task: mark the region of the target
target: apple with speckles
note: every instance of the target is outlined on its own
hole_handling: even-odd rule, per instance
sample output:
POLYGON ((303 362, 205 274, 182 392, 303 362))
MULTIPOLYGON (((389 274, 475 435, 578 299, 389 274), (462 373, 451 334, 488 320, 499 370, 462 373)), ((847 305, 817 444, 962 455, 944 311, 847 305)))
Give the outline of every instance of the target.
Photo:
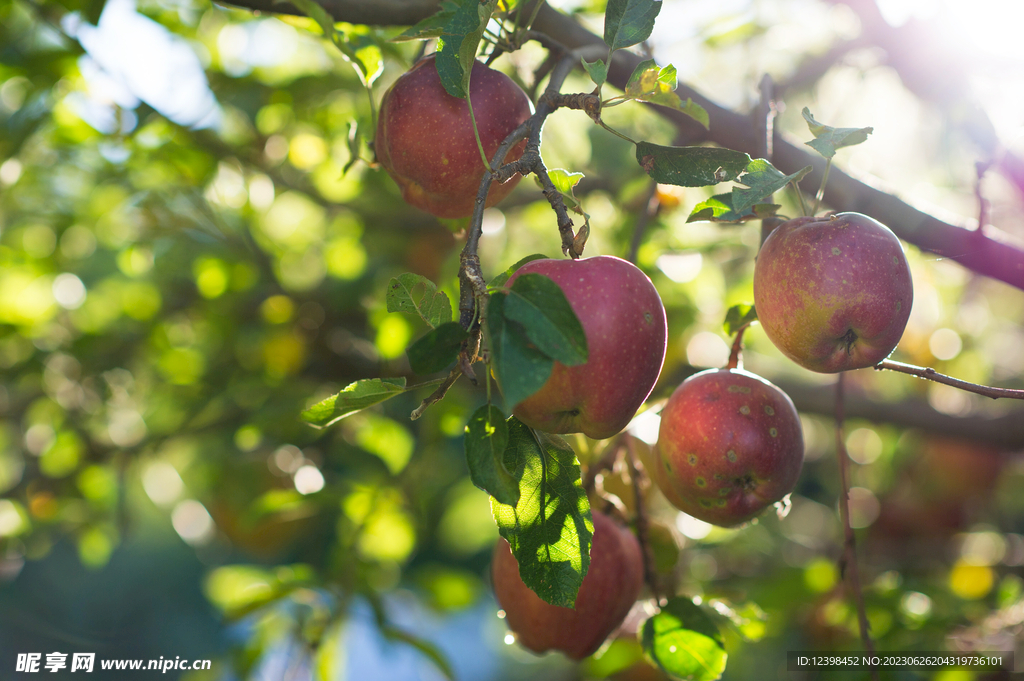
POLYGON ((913 301, 913 287, 909 265, 899 240, 889 228, 874 219, 858 213, 840 213, 825 217, 802 217, 785 222, 770 233, 757 256, 754 275, 754 300, 759 320, 770 340, 788 357, 799 365, 816 372, 833 373, 876 365, 894 350, 907 324, 913 301))
MULTIPOLYGON (((399 186, 406 202, 441 218, 461 218, 472 214, 479 186, 485 169, 474 134, 467 102, 451 95, 443 88, 432 55, 421 60, 399 78, 385 94, 381 102, 375 141, 377 159, 399 186)), ((481 142, 489 160, 505 138, 532 115, 532 105, 526 93, 507 76, 476 61, 471 72, 470 93, 481 142)), ((503 184, 492 183, 485 205, 492 206, 510 193, 521 178, 518 174, 503 184)), ((511 149, 504 161, 509 162, 521 157, 527 142, 523 140, 511 149)))
POLYGON ((620 525, 604 514, 594 511, 592 515, 594 527, 589 566, 572 609, 549 604, 536 595, 521 579, 518 565, 506 540, 500 539, 495 548, 492 565, 493 584, 497 600, 506 613, 506 622, 520 644, 536 653, 557 650, 577 661, 594 653, 621 624, 640 594, 643 586, 643 560, 639 542, 629 529, 620 525))
POLYGON ((659 377, 666 353, 667 325, 664 306, 651 280, 631 262, 611 256, 597 256, 576 260, 536 259, 521 267, 507 282, 510 287, 519 276, 530 273, 546 275, 560 287, 580 321, 587 339, 588 362, 571 368, 555 361, 551 375, 539 391, 514 407, 513 414, 526 425, 550 433, 582 433, 594 439, 604 439, 619 433, 629 422, 649 395, 659 377))
POLYGON ((770 505, 782 499, 794 489, 803 464, 804 450, 800 421, 792 401, 782 390, 757 375, 738 369, 713 369, 690 376, 675 390, 662 412, 658 440, 653 453, 652 477, 671 504, 690 515, 714 525, 731 527, 752 519, 770 505))

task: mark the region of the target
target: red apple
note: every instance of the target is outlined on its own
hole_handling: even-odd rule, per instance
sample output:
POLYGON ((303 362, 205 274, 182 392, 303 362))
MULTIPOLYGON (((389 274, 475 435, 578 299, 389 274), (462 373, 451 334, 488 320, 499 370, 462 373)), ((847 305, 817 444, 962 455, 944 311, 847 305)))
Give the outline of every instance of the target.
MULTIPOLYGON (((485 169, 474 134, 467 101, 449 95, 442 85, 432 55, 421 60, 399 78, 385 94, 380 107, 375 144, 377 159, 399 185, 406 202, 442 218, 466 217, 472 214, 478 189, 485 169)), ((476 62, 472 68, 470 93, 480 138, 489 160, 505 138, 532 114, 532 105, 526 94, 507 75, 476 62)), ((521 178, 517 175, 504 184, 492 183, 486 205, 491 206, 509 194, 521 178)), ((519 159, 526 145, 525 139, 513 147, 505 162, 519 159)))
POLYGON ((521 267, 507 282, 510 287, 521 274, 536 273, 549 277, 560 287, 581 323, 587 339, 589 355, 586 363, 571 368, 556 362, 548 380, 538 392, 515 406, 512 413, 526 425, 550 433, 581 432, 594 439, 608 438, 618 433, 627 425, 653 388, 659 376, 666 352, 667 326, 663 304, 651 280, 632 263, 612 256, 599 256, 578 260, 534 260, 521 267))
POLYGON ((579 660, 594 653, 611 633, 618 628, 639 596, 643 586, 643 561, 640 545, 633 533, 596 510, 592 513, 594 528, 589 569, 578 592, 574 609, 555 606, 542 600, 520 578, 518 565, 506 540, 500 539, 494 551, 492 574, 496 598, 505 612, 508 626, 523 646, 537 653, 552 649, 561 651, 572 659, 579 660))
POLYGON ((759 320, 770 340, 788 357, 805 368, 822 373, 832 373, 876 365, 891 353, 900 339, 909 317, 913 300, 913 289, 910 269, 899 240, 885 225, 859 213, 841 213, 828 217, 803 217, 785 222, 769 234, 758 255, 754 275, 754 298, 759 320))
POLYGON ((804 457, 801 425, 794 404, 783 391, 757 375, 738 369, 713 369, 690 376, 674 392, 663 410, 651 475, 671 503, 688 514, 709 523, 729 527, 745 522, 792 491, 799 477, 804 457))

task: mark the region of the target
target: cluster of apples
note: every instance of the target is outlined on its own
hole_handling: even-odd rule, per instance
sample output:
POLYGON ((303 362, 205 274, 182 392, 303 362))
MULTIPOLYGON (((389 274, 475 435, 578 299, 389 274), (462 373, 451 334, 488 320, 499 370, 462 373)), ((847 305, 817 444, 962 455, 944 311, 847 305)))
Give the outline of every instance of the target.
MULTIPOLYGON (((830 373, 873 365, 892 352, 906 325, 913 297, 909 268, 898 239, 883 225, 861 214, 846 213, 824 218, 796 218, 777 227, 764 242, 755 266, 754 293, 759 319, 771 341, 792 360, 813 371, 830 373)), ((750 520, 793 490, 802 468, 804 449, 799 418, 790 397, 765 379, 740 369, 724 368, 694 374, 677 387, 664 408, 650 474, 669 501, 686 513, 719 526, 734 526, 750 520)), ((589 357, 584 365, 568 367, 556 362, 548 380, 538 392, 515 406, 512 413, 527 426, 550 433, 582 433, 594 439, 610 438, 625 428, 657 383, 666 354, 667 326, 663 303, 651 280, 630 262, 607 255, 577 260, 535 260, 521 267, 507 283, 529 272, 547 276, 560 287, 580 321, 587 338, 589 357)), ((484 169, 465 101, 447 94, 430 57, 399 78, 383 98, 375 146, 379 161, 400 186, 406 201, 441 218, 471 215, 484 169)), ((577 660, 592 654, 621 623, 642 590, 643 559, 635 535, 595 510, 590 566, 572 610, 545 603, 524 584, 507 542, 499 540, 491 567, 495 593, 520 644, 538 653, 554 648, 577 660)), ((530 98, 508 77, 477 62, 472 71, 471 96, 484 152, 493 154, 504 138, 531 115, 530 98)), ((519 178, 492 187, 486 201, 491 206, 509 193, 519 178)), ((520 143, 505 160, 518 159, 524 148, 520 143)))

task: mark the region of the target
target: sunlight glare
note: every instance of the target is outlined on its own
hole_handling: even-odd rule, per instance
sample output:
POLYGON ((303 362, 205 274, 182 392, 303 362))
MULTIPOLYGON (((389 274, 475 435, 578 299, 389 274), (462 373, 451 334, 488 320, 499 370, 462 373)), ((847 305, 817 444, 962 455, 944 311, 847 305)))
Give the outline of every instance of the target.
POLYGON ((112 0, 106 4, 97 26, 82 24, 76 27, 76 36, 91 58, 109 78, 100 80, 97 73, 92 74, 109 97, 117 96, 123 100, 119 104, 130 107, 127 97, 136 96, 170 119, 180 124, 200 128, 215 126, 220 121, 220 109, 208 85, 202 65, 194 50, 182 39, 173 35, 164 26, 136 12, 134 0, 112 0))

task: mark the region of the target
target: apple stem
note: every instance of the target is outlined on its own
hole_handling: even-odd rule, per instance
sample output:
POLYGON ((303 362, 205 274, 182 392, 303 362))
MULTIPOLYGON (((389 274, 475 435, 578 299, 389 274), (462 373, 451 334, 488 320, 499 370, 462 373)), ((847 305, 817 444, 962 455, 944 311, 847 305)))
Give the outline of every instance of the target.
MULTIPOLYGON (((839 509, 844 531, 844 551, 839 563, 840 575, 848 577, 853 596, 856 604, 860 634, 865 650, 869 655, 874 656, 874 647, 871 639, 857 562, 855 535, 850 521, 849 498, 849 459, 843 435, 844 407, 844 372, 839 372, 836 386, 835 417, 836 446, 841 487, 839 502, 839 509)), ((872 665, 871 670, 873 680, 878 681, 878 671, 876 666, 872 665)))
POLYGON ((466 99, 468 107, 472 126, 478 149, 484 166, 486 170, 491 170, 491 167, 487 158, 485 149, 484 149, 478 128, 471 99, 471 93, 467 90, 467 94, 466 99))
POLYGON ((638 142, 624 134, 619 132, 605 124, 603 121, 597 121, 600 126, 609 132, 637 146, 638 142))
POLYGON ((643 493, 649 487, 650 481, 642 464, 638 459, 633 438, 627 435, 625 439, 626 459, 631 481, 635 504, 635 514, 634 525, 638 541, 642 550, 644 578, 654 597, 660 607, 662 600, 662 595, 656 570, 653 552, 649 539, 649 523, 643 493))
POLYGON ((743 369, 742 352, 742 341, 745 330, 748 328, 749 324, 745 324, 737 330, 731 349, 727 367, 729 369, 743 369))
POLYGON ((816 215, 819 209, 823 198, 829 175, 830 170, 832 166, 832 158, 827 158, 824 170, 821 183, 816 195, 814 207, 812 215, 816 215))
POLYGON ((969 392, 994 399, 1004 398, 1024 400, 1024 390, 994 387, 976 384, 940 373, 929 367, 921 367, 886 359, 874 366, 876 370, 889 370, 907 374, 953 387, 969 392))

